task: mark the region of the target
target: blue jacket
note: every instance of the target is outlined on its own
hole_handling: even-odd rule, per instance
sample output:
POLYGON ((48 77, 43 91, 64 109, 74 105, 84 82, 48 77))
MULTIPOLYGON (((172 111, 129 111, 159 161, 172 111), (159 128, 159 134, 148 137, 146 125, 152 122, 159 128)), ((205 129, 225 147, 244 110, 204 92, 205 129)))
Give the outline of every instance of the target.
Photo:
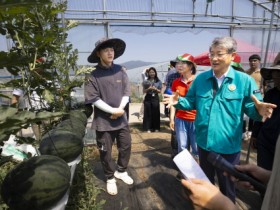
MULTIPOLYGON (((258 113, 251 98, 250 97, 257 88, 255 81, 247 74, 237 71, 230 67, 229 71, 223 82, 216 92, 216 96, 213 97, 213 73, 212 69, 198 75, 192 84, 186 96, 187 97, 180 97, 177 105, 174 106, 178 109, 187 110, 197 110, 195 123, 196 129, 196 139, 198 146, 206 150, 216 152, 222 154, 232 154, 240 151, 242 137, 243 117, 244 113, 254 120, 260 121, 262 118, 258 113)), ((254 93, 259 100, 263 100, 260 93, 254 93)))

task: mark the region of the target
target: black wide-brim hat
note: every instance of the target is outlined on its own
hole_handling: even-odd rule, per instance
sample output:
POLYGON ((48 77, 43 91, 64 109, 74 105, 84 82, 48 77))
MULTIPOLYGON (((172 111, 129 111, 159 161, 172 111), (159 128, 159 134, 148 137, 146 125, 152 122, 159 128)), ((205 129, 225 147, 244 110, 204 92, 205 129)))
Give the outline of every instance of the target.
POLYGON ((277 65, 276 65, 269 67, 265 67, 261 68, 261 72, 260 70, 262 76, 264 80, 271 80, 272 78, 272 73, 270 72, 275 71, 280 71, 280 64, 277 65))
POLYGON ((272 73, 270 72, 275 71, 280 71, 280 53, 278 53, 278 54, 275 58, 273 65, 270 67, 265 67, 261 68, 261 71, 260 72, 264 80, 271 80, 272 78, 272 73))
POLYGON ((126 46, 125 42, 123 40, 116 38, 109 39, 107 38, 103 38, 99 40, 95 43, 95 48, 92 52, 90 56, 88 58, 88 62, 93 63, 97 63, 101 60, 100 59, 97 55, 97 52, 101 49, 106 46, 108 47, 112 47, 114 50, 115 56, 114 54, 114 59, 116 59, 122 55, 124 53, 126 46))
POLYGON ((177 61, 176 60, 177 56, 174 60, 170 60, 170 66, 171 64, 174 68, 175 66, 177 61))

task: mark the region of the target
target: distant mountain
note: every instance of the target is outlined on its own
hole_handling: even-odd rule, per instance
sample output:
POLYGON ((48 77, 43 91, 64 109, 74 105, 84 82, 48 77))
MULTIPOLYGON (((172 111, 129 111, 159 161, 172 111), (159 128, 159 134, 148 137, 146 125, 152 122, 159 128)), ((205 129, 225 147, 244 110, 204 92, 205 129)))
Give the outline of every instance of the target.
POLYGON ((120 64, 121 65, 126 67, 127 69, 127 70, 136 68, 144 66, 148 66, 152 64, 154 64, 157 62, 147 62, 138 60, 136 61, 130 61, 120 64))

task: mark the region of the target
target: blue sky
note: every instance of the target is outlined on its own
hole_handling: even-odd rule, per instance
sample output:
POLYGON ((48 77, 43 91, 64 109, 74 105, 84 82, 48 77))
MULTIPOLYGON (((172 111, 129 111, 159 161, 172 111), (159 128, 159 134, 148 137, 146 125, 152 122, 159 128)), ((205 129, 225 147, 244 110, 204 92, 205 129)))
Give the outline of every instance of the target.
MULTIPOLYGON (((126 33, 115 31, 111 37, 123 39, 126 43, 126 49, 123 55, 117 59, 116 58, 116 63, 123 63, 129 61, 135 60, 139 60, 149 62, 163 62, 168 61, 175 58, 178 54, 189 53, 195 56, 203 52, 208 51, 209 46, 214 38, 221 35, 213 34, 205 31, 195 34, 189 32, 179 33, 166 33, 162 32, 156 33, 152 33, 144 35, 140 34, 132 33, 126 33)), ((105 37, 102 29, 97 32, 94 29, 90 36, 87 30, 91 30, 87 28, 83 30, 78 30, 79 26, 78 28, 69 32, 69 37, 73 42, 73 47, 78 49, 80 53, 79 56, 79 64, 88 64, 87 58, 91 51, 93 50, 95 42, 102 37, 105 37)))
MULTIPOLYGON (((157 33, 153 33, 146 35, 139 34, 133 33, 128 33, 114 32, 113 37, 123 39, 126 43, 126 49, 124 53, 121 57, 116 60, 117 63, 122 63, 133 60, 140 60, 150 62, 161 62, 168 61, 175 58, 178 54, 189 53, 195 56, 205 51, 207 51, 210 44, 214 37, 219 36, 205 31, 203 31, 198 34, 188 33, 162 33, 164 32, 157 33)), ((78 63, 84 65, 88 64, 87 59, 88 56, 93 49, 96 41, 100 38, 104 36, 103 30, 99 33, 92 36, 87 33, 82 33, 84 30, 78 27, 69 33, 69 39, 73 44, 73 48, 80 50, 79 59, 78 63)), ((0 36, 0 50, 7 51, 7 44, 4 36, 0 36)))
POLYGON ((189 33, 179 33, 173 34, 161 33, 157 33, 146 35, 139 35, 131 33, 127 34, 121 33, 115 33, 116 37, 122 38, 126 42, 127 46, 125 53, 117 61, 121 63, 131 60, 139 60, 155 62, 159 62, 168 61, 175 58, 178 54, 189 53, 195 56, 203 52, 208 50, 210 44, 213 38, 217 36, 208 32, 202 32, 196 35, 189 33))

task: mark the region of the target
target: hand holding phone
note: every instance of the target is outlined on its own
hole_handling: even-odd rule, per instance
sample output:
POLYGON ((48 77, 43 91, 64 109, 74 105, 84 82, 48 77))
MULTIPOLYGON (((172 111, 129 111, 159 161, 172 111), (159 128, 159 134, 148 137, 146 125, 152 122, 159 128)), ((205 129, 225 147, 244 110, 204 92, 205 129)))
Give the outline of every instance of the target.
POLYGON ((219 169, 224 171, 237 178, 241 181, 248 181, 255 189, 261 193, 265 193, 266 187, 266 186, 254 177, 249 174, 239 171, 230 163, 220 155, 214 152, 209 152, 207 159, 212 165, 219 169))

